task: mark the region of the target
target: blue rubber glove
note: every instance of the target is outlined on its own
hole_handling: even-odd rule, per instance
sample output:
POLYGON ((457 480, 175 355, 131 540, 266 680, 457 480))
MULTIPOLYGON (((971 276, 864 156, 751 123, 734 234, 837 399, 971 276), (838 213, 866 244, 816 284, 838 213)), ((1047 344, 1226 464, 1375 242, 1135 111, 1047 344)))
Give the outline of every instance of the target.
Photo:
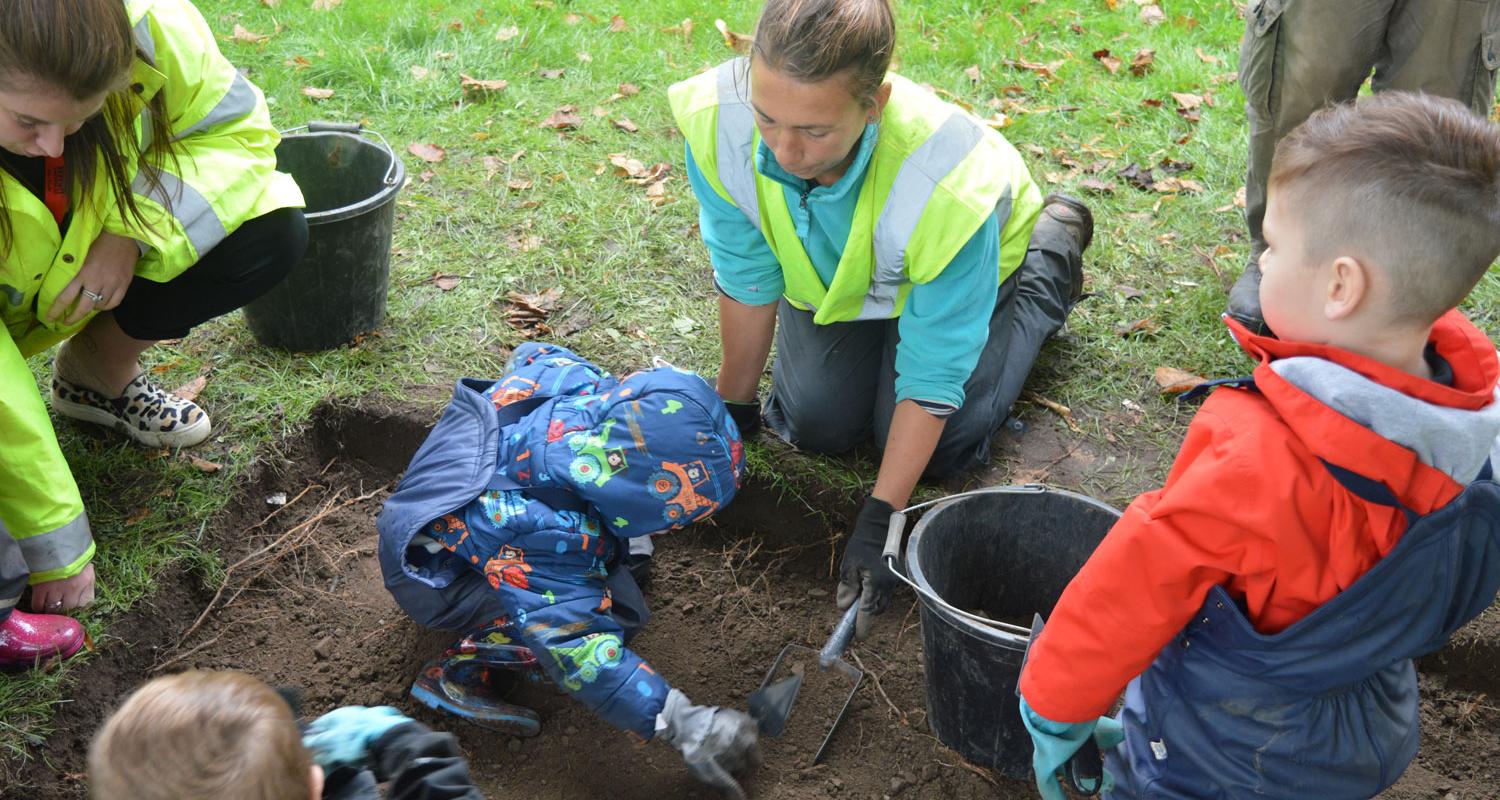
POLYGON ((368 764, 370 746, 389 730, 412 721, 394 708, 387 706, 373 707, 349 706, 336 709, 315 720, 304 733, 303 744, 311 751, 314 762, 329 770, 345 766, 361 768, 368 764))
MULTIPOLYGON (((1122 725, 1111 717, 1100 717, 1092 722, 1070 723, 1054 722, 1035 712, 1022 696, 1020 700, 1021 718, 1034 743, 1033 767, 1039 792, 1044 800, 1067 800, 1059 776, 1072 756, 1081 748, 1088 737, 1092 736, 1101 753, 1108 751, 1124 740, 1122 725)), ((1112 777, 1105 771, 1099 793, 1108 793, 1113 787, 1112 777)))

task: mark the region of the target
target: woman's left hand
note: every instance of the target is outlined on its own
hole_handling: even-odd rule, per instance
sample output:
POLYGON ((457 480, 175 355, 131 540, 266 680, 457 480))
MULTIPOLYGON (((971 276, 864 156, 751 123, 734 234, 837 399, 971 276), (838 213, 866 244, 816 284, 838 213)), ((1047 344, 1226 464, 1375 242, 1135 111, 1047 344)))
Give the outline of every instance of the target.
POLYGON ((64 321, 66 325, 73 325, 91 313, 115 308, 123 300, 133 278, 140 252, 134 240, 102 231, 90 248, 77 275, 59 294, 46 315, 47 321, 54 321, 72 305, 72 310, 64 321))
POLYGON ((95 567, 90 563, 84 567, 83 571, 73 577, 35 584, 32 588, 32 611, 38 613, 59 614, 88 605, 93 601, 95 594, 95 567))

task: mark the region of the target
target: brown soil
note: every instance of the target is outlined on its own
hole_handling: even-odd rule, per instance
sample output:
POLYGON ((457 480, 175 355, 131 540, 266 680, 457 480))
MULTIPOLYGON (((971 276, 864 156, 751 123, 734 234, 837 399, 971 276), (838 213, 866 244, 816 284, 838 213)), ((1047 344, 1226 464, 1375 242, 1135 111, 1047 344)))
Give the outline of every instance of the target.
MULTIPOLYGON (((233 563, 280 539, 280 545, 236 570, 201 626, 183 638, 218 590, 192 575, 167 575, 158 594, 111 628, 111 637, 82 669, 71 702, 60 709, 32 787, 4 787, 0 797, 46 799, 83 797, 84 754, 94 729, 125 694, 151 675, 190 667, 247 670, 273 685, 300 686, 309 716, 343 704, 392 704, 432 726, 457 733, 479 784, 490 797, 531 800, 717 798, 691 781, 674 751, 658 743, 642 745, 605 725, 567 697, 542 689, 525 689, 514 698, 542 714, 543 733, 525 740, 494 734, 430 712, 410 700, 406 690, 421 664, 444 648, 450 637, 421 630, 402 616, 381 585, 373 522, 384 496, 433 421, 431 409, 324 408, 307 436, 246 486, 214 527, 227 563, 233 563), (277 492, 293 501, 273 515, 265 499, 277 492)), ((659 539, 653 577, 645 589, 653 620, 632 646, 697 703, 742 706, 786 643, 819 648, 838 619, 829 576, 836 554, 826 522, 805 508, 780 505, 775 491, 752 484, 715 522, 659 539)), ((931 736, 926 720, 920 628, 912 596, 902 592, 868 641, 853 647, 847 660, 867 673, 821 765, 810 765, 811 755, 843 698, 830 676, 817 676, 815 656, 805 663, 807 679, 784 740, 765 743, 765 765, 745 782, 752 798, 1034 798, 1030 783, 994 776, 970 766, 931 736)), ((1495 619, 1462 634, 1459 645, 1425 661, 1423 753, 1389 798, 1494 798, 1500 776, 1500 715, 1486 697, 1500 672, 1493 657, 1495 619)), ((1002 439, 1005 458, 1025 469, 1026 451, 1049 453, 1066 434, 1037 419, 1019 442, 1002 439)), ((1053 454, 1030 467, 1065 464, 1053 454)), ((850 509, 827 508, 833 518, 843 518, 850 509)))

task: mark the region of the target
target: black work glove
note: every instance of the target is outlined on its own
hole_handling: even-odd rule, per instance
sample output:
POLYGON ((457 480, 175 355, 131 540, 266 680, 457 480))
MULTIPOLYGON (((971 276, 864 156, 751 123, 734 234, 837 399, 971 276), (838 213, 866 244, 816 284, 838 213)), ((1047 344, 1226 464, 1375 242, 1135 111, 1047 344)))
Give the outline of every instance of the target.
POLYGON ((866 500, 855 520, 842 558, 836 598, 839 608, 846 609, 858 599, 861 605, 856 618, 855 638, 860 641, 867 636, 875 616, 883 613, 889 603, 893 589, 898 581, 885 564, 882 556, 890 518, 895 511, 891 505, 870 495, 866 500))
POLYGON ((742 440, 746 439, 761 428, 761 408, 758 396, 757 397, 751 401, 746 402, 738 401, 725 401, 726 408, 739 429, 742 440))

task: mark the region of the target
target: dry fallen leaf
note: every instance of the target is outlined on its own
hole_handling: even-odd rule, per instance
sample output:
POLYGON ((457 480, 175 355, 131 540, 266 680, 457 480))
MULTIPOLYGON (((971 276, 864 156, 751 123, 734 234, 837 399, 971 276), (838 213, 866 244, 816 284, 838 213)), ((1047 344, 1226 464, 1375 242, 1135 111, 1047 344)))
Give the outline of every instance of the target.
POLYGON ((270 8, 275 8, 281 4, 281 0, 260 0, 261 4, 265 7, 270 8))
POLYGON ((1204 191, 1203 185, 1193 180, 1174 177, 1169 177, 1153 182, 1152 189, 1157 192, 1166 194, 1183 193, 1200 193, 1204 191))
POLYGON ((1187 391, 1205 382, 1204 378, 1177 368, 1164 366, 1155 367, 1154 378, 1163 394, 1179 394, 1187 391))
POLYGON ((1131 73, 1138 77, 1142 77, 1153 69, 1154 65, 1155 52, 1153 49, 1143 48, 1137 52, 1133 58, 1129 68, 1131 73))
POLYGON ((577 115, 575 107, 569 105, 561 107, 539 125, 561 131, 574 130, 582 125, 582 119, 577 115))
POLYGON ((201 375, 172 391, 172 393, 185 400, 191 401, 195 399, 207 384, 207 376, 201 375))
POLYGON ((624 18, 618 15, 616 15, 611 18, 608 30, 611 32, 622 32, 628 29, 628 24, 624 18))
POLYGON ((428 281, 441 290, 445 292, 450 291, 457 287, 461 280, 461 276, 444 274, 435 271, 428 281))
POLYGON ((653 207, 660 207, 671 202, 676 199, 666 193, 664 183, 658 182, 647 186, 645 194, 653 207))
POLYGON ((537 294, 531 294, 515 291, 508 292, 505 299, 505 313, 506 322, 527 338, 552 335, 552 330, 546 321, 552 312, 555 311, 562 294, 560 288, 553 287, 537 294))
POLYGON ((434 144, 426 143, 413 143, 408 146, 407 151, 426 162, 433 163, 437 163, 444 160, 446 153, 445 149, 434 144))
POLYGON ((690 45, 694 25, 691 18, 684 18, 679 25, 662 28, 661 32, 672 34, 682 34, 684 45, 690 45))
POLYGON ((629 133, 636 133, 639 129, 637 125, 627 118, 622 117, 613 121, 613 124, 617 127, 629 133))
POLYGON ((329 99, 334 95, 334 90, 330 89, 311 87, 302 87, 301 93, 305 96, 313 100, 318 101, 329 99))
POLYGON ((582 22, 583 18, 577 14, 573 13, 567 13, 563 19, 564 23, 571 26, 576 25, 582 22))
POLYGON ((586 52, 581 51, 576 54, 576 58, 582 63, 592 63, 592 55, 586 52))
POLYGON ((343 0, 313 0, 311 8, 316 11, 325 11, 330 10, 341 3, 343 0))
POLYGON ((496 41, 507 41, 518 36, 520 32, 518 26, 508 26, 497 29, 495 36, 496 41))
POLYGON ((511 248, 523 252, 529 252, 537 249, 541 246, 541 241, 539 237, 534 235, 524 235, 512 234, 507 236, 506 244, 511 248))
POLYGON ((509 84, 507 80, 484 80, 476 79, 466 74, 460 73, 461 87, 466 96, 477 97, 482 97, 505 90, 509 84))
POLYGON ((963 70, 964 74, 969 78, 972 84, 978 84, 981 79, 981 73, 979 68, 977 65, 973 65, 963 70))
POLYGON ((426 68, 419 65, 412 65, 410 68, 410 73, 415 80, 425 80, 431 72, 426 68))
POLYGON ((1166 17, 1159 5, 1153 4, 1141 6, 1140 17, 1143 22, 1149 26, 1153 26, 1158 25, 1166 21, 1166 17))
POLYGON ((1171 95, 1178 104, 1179 111, 1196 109, 1202 105, 1204 101, 1203 97, 1195 94, 1172 92, 1171 95))
POLYGON ((725 21, 721 19, 716 19, 714 24, 721 34, 725 45, 736 52, 744 53, 748 50, 752 40, 752 36, 731 31, 725 21))
POLYGON ((298 70, 305 69, 312 64, 308 59, 299 55, 284 60, 284 66, 298 70))
POLYGON ((1079 183, 1080 188, 1096 193, 1105 194, 1112 193, 1116 188, 1116 184, 1112 182, 1106 181, 1096 178, 1091 177, 1081 180, 1079 183))
POLYGON ((1046 80, 1051 81, 1056 79, 1056 70, 1065 62, 1061 59, 1046 63, 1034 62, 1023 59, 1004 59, 1002 62, 1005 66, 1027 70, 1035 73, 1046 80))
POLYGON ((1237 189, 1234 197, 1233 204, 1236 207, 1242 209, 1246 207, 1246 186, 1242 186, 1237 189))
POLYGON ((270 38, 269 35, 263 34, 255 33, 243 27, 242 25, 236 24, 233 29, 230 39, 235 42, 246 44, 257 44, 265 42, 270 38))
POLYGON ((436 175, 435 171, 429 169, 427 170, 423 170, 418 176, 419 181, 424 184, 429 183, 436 175))
POLYGON ((542 69, 538 71, 541 78, 548 79, 558 79, 564 76, 566 72, 566 69, 558 68, 556 69, 542 69))
POLYGON ((492 156, 484 156, 481 160, 486 172, 485 179, 487 182, 494 178, 504 167, 507 163, 502 157, 492 156))
POLYGON ((1195 48, 1195 52, 1198 58, 1204 63, 1211 65, 1217 65, 1222 61, 1219 57, 1207 54, 1200 48, 1195 48))
POLYGON ((1092 57, 1097 61, 1111 74, 1116 74, 1122 63, 1121 59, 1112 56, 1108 49, 1101 49, 1093 52, 1092 57))
POLYGON ((533 188, 533 181, 522 179, 512 179, 507 182, 507 187, 512 191, 521 191, 533 188))
POLYGON ((145 507, 137 507, 124 521, 125 525, 129 526, 137 524, 145 519, 150 513, 149 509, 145 507))
POLYGON ((1148 317, 1117 325, 1114 332, 1118 336, 1127 338, 1136 335, 1150 335, 1159 331, 1161 325, 1153 318, 1148 317))
POLYGON ((221 464, 204 459, 195 455, 189 454, 187 457, 190 464, 196 469, 202 472, 210 474, 217 472, 223 468, 221 464))

